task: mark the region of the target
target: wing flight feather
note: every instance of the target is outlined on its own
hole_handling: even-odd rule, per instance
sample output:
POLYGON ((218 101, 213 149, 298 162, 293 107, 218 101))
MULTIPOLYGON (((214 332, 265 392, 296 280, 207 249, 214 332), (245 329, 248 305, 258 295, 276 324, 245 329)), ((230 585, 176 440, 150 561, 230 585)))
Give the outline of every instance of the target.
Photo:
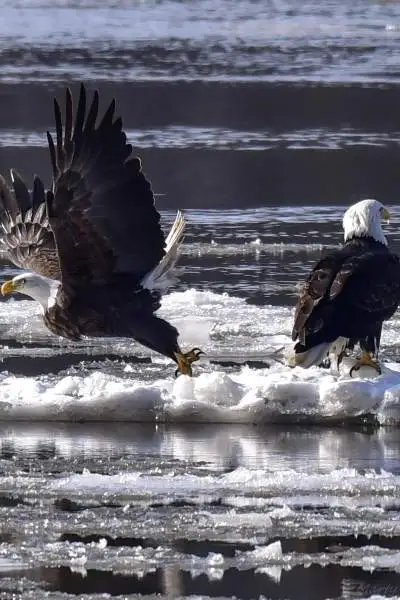
POLYGON ((81 85, 74 125, 72 95, 67 89, 66 100, 64 136, 60 106, 55 100, 55 122, 56 128, 55 143, 50 132, 48 138, 54 178, 52 191, 47 194, 47 209, 50 223, 56 240, 63 282, 71 288, 78 289, 80 285, 110 283, 116 277, 128 275, 133 287, 160 262, 165 253, 165 239, 159 223, 161 217, 154 206, 154 197, 150 184, 143 173, 140 160, 132 155, 132 147, 127 142, 120 117, 115 118, 115 101, 111 102, 98 126, 96 126, 99 110, 99 97, 96 91, 87 112, 86 89, 81 85))
POLYGON ((9 260, 17 266, 28 271, 32 271, 44 276, 55 279, 59 279, 60 273, 57 253, 53 234, 45 211, 45 190, 42 182, 38 177, 34 177, 33 188, 30 193, 21 176, 14 169, 11 173, 12 189, 8 187, 6 180, 0 176, 0 243, 9 260))

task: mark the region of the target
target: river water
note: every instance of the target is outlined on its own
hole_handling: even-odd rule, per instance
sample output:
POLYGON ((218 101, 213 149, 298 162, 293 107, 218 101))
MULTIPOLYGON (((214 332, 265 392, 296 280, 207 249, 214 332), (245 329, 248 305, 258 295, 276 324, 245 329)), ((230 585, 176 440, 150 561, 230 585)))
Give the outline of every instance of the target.
MULTIPOLYGON (((385 229, 390 246, 400 253, 399 156, 400 3, 394 1, 336 0, 298 2, 294 0, 83 1, 3 0, 0 4, 0 172, 15 168, 30 182, 35 172, 50 182, 50 164, 44 131, 53 129, 52 98, 69 85, 76 91, 81 80, 100 91, 103 107, 114 95, 126 130, 153 185, 166 231, 179 207, 185 211, 187 231, 179 262, 184 268, 180 283, 165 296, 160 312, 180 328, 182 347, 201 346, 207 354, 195 367, 195 378, 173 378, 173 364, 126 340, 88 340, 76 345, 54 337, 44 328, 37 306, 22 296, 0 301, 1 370, 0 383, 0 599, 211 598, 277 599, 400 598, 400 416, 399 315, 386 324, 382 340, 383 377, 352 379, 327 369, 291 370, 283 362, 299 283, 323 251, 341 243, 341 219, 346 206, 364 197, 376 197, 387 205, 393 217, 385 229)), ((17 272, 4 257, 0 261, 1 281, 17 272)))

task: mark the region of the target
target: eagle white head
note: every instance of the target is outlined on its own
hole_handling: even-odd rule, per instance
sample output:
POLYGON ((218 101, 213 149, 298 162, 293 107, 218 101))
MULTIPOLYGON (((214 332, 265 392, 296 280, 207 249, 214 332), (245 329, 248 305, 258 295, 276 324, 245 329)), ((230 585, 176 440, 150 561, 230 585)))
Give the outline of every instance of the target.
POLYGON ((27 272, 19 275, 10 280, 6 281, 1 287, 1 292, 3 296, 16 292, 18 292, 28 296, 40 303, 44 311, 51 307, 54 303, 57 292, 61 282, 47 278, 35 273, 27 272))
POLYGON ((370 237, 387 246, 387 242, 382 229, 382 221, 384 220, 388 222, 390 218, 389 212, 383 204, 373 198, 360 201, 348 208, 343 217, 344 240, 345 242, 353 238, 364 237, 370 237))

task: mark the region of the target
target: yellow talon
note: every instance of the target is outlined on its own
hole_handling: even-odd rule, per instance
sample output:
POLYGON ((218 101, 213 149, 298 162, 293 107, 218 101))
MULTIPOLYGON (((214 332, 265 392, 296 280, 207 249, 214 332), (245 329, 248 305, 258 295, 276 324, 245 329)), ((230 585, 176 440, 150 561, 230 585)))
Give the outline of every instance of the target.
POLYGON ((379 375, 381 375, 382 371, 378 361, 373 360, 369 352, 364 352, 361 357, 350 370, 350 377, 352 377, 352 375, 353 371, 357 371, 363 366, 367 366, 376 370, 379 375))
POLYGON ((174 354, 178 367, 175 372, 175 377, 181 374, 192 376, 192 363, 198 361, 201 354, 204 354, 204 352, 198 348, 194 348, 186 353, 179 352, 175 352, 174 354))

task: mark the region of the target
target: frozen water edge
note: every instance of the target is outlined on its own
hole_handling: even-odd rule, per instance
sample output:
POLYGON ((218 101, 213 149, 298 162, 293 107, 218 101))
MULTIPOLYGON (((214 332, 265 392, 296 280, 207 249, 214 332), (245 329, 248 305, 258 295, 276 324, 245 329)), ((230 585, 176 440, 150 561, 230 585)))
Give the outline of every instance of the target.
POLYGON ((120 378, 97 371, 87 376, 71 375, 54 382, 41 378, 18 377, 1 374, 0 420, 85 421, 179 422, 258 424, 299 420, 318 423, 329 423, 349 420, 372 414, 382 424, 394 424, 400 422, 400 372, 387 368, 381 377, 369 380, 336 377, 317 368, 305 372, 280 366, 269 369, 255 370, 245 367, 236 374, 215 371, 192 378, 182 376, 175 380, 161 380, 148 385, 132 379, 120 378))
MULTIPOLYGON (((115 475, 104 475, 87 471, 60 479, 52 484, 49 491, 65 494, 67 493, 81 496, 110 494, 114 496, 143 497, 166 497, 170 500, 180 497, 199 498, 199 494, 211 495, 217 492, 229 500, 230 495, 243 498, 242 506, 254 504, 254 500, 257 496, 263 505, 274 505, 271 499, 284 496, 286 507, 292 503, 301 504, 298 497, 307 496, 309 504, 314 497, 319 506, 324 505, 330 506, 335 496, 337 509, 343 503, 349 508, 364 507, 372 496, 380 497, 383 505, 385 500, 397 498, 400 490, 400 476, 381 470, 380 474, 370 470, 361 475, 355 468, 343 468, 320 474, 307 473, 293 469, 283 469, 279 471, 264 469, 249 469, 245 467, 238 467, 232 471, 216 476, 212 474, 208 475, 182 474, 150 475, 136 471, 115 475)), ((29 484, 28 479, 22 476, 18 478, 21 489, 25 488, 25 483, 29 484)), ((274 514, 274 518, 287 518, 288 514, 274 514)), ((216 526, 222 526, 221 519, 217 516, 216 526)), ((5 484, 7 479, 2 477, 1 485, 5 484)))
MULTIPOLYGON (((290 368, 273 360, 270 368, 255 369, 241 365, 227 374, 220 366, 204 363, 203 367, 195 365, 197 374, 192 378, 181 376, 175 381, 172 376, 173 365, 168 366, 168 377, 161 371, 158 379, 145 377, 146 365, 135 368, 128 364, 122 377, 99 369, 86 375, 73 372, 56 376, 23 377, 4 372, 0 374, 0 420, 59 421, 195 422, 202 423, 267 423, 304 421, 324 424, 360 419, 370 414, 381 424, 398 424, 400 420, 400 364, 386 361, 381 377, 371 377, 371 372, 361 373, 359 378, 349 378, 349 363, 340 374, 316 367, 306 370, 290 368)), ((224 294, 190 290, 170 294, 164 300, 160 313, 180 328, 182 347, 199 345, 212 356, 240 355, 242 359, 255 354, 269 362, 270 354, 288 343, 292 313, 288 307, 253 306, 240 299, 224 294)), ((47 336, 34 303, 21 301, 0 304, 0 324, 4 337, 47 336), (22 303, 26 317, 21 319, 22 303)), ((394 345, 400 329, 398 320, 394 317, 384 330, 383 347, 394 345)), ((153 354, 153 364, 164 365, 169 361, 153 354)), ((119 342, 123 351, 125 342, 119 342)))
MULTIPOLYGON (((204 573, 211 580, 220 578, 225 570, 235 568, 240 570, 255 569, 255 572, 267 574, 276 584, 280 582, 283 570, 288 571, 295 566, 317 564, 323 566, 334 564, 345 566, 357 566, 368 572, 381 569, 391 569, 395 572, 399 571, 399 552, 384 548, 371 546, 367 548, 356 549, 330 554, 325 553, 303 554, 294 552, 282 553, 282 545, 279 540, 266 545, 260 545, 249 551, 236 550, 234 557, 227 557, 220 553, 211 552, 204 557, 181 553, 168 546, 160 546, 153 548, 144 548, 140 546, 116 548, 108 547, 106 539, 100 538, 99 542, 84 544, 79 542, 69 543, 46 543, 39 553, 35 547, 24 546, 23 556, 26 563, 34 565, 53 566, 68 566, 75 572, 80 572, 84 577, 88 569, 95 569, 123 574, 134 573, 142 576, 159 568, 176 567, 190 572, 195 577, 204 573), (218 578, 217 571, 221 572, 218 578)), ((19 554, 18 548, 6 545, 1 549, 1 553, 12 552, 16 558, 19 554)), ((20 564, 0 558, 10 565, 11 569, 22 568, 20 564)))

